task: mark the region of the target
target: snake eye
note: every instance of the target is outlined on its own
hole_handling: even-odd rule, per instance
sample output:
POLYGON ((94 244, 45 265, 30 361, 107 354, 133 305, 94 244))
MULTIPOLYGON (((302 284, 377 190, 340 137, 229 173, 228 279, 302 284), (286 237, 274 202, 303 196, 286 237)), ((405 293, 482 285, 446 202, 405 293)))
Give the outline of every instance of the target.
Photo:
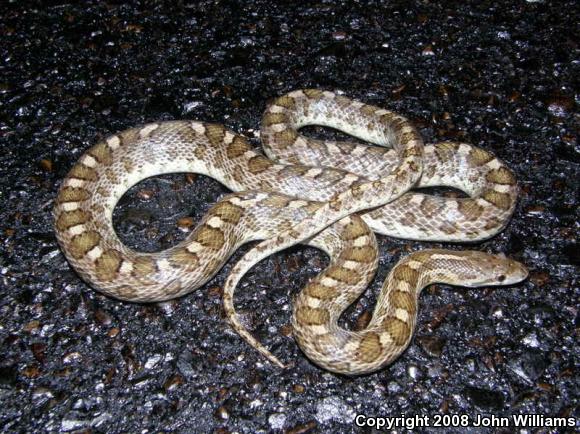
POLYGON ((505 275, 501 275, 497 277, 497 279, 500 283, 501 282, 505 281, 506 277, 505 275))

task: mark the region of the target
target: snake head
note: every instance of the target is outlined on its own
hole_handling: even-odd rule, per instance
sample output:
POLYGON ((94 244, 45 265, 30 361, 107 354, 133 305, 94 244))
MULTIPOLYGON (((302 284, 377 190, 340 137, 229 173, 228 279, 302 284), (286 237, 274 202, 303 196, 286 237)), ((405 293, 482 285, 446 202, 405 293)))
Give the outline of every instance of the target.
POLYGON ((503 253, 497 254, 491 254, 475 251, 464 252, 469 258, 473 271, 462 286, 499 286, 516 284, 526 279, 528 275, 528 269, 521 263, 506 257, 503 253))

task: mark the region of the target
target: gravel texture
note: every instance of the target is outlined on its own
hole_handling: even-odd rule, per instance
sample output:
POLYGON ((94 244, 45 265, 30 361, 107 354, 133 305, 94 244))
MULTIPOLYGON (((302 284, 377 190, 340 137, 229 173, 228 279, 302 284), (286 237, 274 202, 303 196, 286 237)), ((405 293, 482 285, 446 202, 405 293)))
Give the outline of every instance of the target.
MULTIPOLYGON (((578 297, 578 94, 578 4, 574 1, 360 2, 215 1, 192 2, 48 2, 5 1, 0 7, 0 243, 0 432, 269 432, 352 432, 356 414, 378 416, 454 414, 507 416, 525 413, 578 417, 578 297), (104 135, 153 120, 196 119, 219 122, 251 138, 257 146, 260 117, 268 99, 303 86, 328 89, 405 114, 418 126, 428 143, 447 139, 469 142, 495 153, 516 171, 522 190, 516 213, 505 232, 472 248, 507 254, 526 263, 531 272, 529 280, 513 287, 475 290, 435 286, 423 293, 416 337, 402 357, 380 373, 353 379, 329 374, 312 365, 299 351, 289 332, 291 298, 328 260, 314 249, 296 247, 256 265, 240 286, 235 303, 248 327, 291 367, 282 371, 270 365, 228 328, 221 309, 220 288, 239 251, 210 284, 179 300, 157 305, 126 304, 103 296, 90 289, 65 262, 52 231, 51 208, 59 183, 83 151, 104 135)), ((227 191, 216 182, 199 176, 179 174, 146 181, 129 191, 115 211, 115 224, 125 243, 148 252, 166 247, 183 238, 210 205, 227 191)), ((437 245, 381 238, 381 268, 371 289, 345 316, 350 327, 364 322, 388 269, 410 251, 437 245)), ((491 428, 470 427, 449 432, 494 432, 491 428)))

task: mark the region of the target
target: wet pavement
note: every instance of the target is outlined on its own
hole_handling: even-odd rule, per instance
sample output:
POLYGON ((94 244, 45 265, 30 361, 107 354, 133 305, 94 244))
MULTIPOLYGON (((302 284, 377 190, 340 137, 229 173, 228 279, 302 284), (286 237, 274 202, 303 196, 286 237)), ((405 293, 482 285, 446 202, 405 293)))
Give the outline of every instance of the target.
MULTIPOLYGON (((181 2, 5 2, 0 8, 0 221, 0 432, 8 432, 346 432, 357 431, 355 416, 467 415, 472 421, 479 415, 508 416, 527 413, 579 418, 578 277, 578 81, 579 73, 577 27, 579 8, 575 1, 529 1, 502 3, 470 1, 448 6, 441 2, 266 2, 205 1, 188 4, 181 2), (208 285, 181 299, 153 306, 119 302, 94 292, 72 271, 58 248, 52 229, 51 208, 59 183, 83 151, 105 135, 149 121, 172 119, 196 119, 218 122, 251 138, 257 147, 260 116, 269 98, 306 86, 327 89, 404 114, 418 126, 426 141, 461 140, 494 152, 516 172, 522 190, 516 213, 504 233, 469 248, 504 253, 525 263, 532 273, 526 283, 505 288, 469 290, 438 285, 423 292, 416 336, 407 351, 390 367, 372 375, 352 379, 327 373, 307 361, 292 339, 290 325, 291 297, 328 262, 323 253, 299 246, 263 261, 247 275, 237 293, 236 306, 250 330, 291 367, 283 371, 270 365, 228 328, 221 305, 221 285, 242 249, 208 285)), ((115 212, 115 226, 126 244, 147 252, 165 248, 184 238, 203 214, 226 190, 215 181, 196 175, 179 174, 144 181, 125 195, 115 212)), ((380 270, 368 293, 344 316, 347 327, 363 323, 392 264, 411 251, 442 245, 381 238, 380 270)), ((496 429, 471 427, 447 430, 451 432, 492 432, 496 429)))

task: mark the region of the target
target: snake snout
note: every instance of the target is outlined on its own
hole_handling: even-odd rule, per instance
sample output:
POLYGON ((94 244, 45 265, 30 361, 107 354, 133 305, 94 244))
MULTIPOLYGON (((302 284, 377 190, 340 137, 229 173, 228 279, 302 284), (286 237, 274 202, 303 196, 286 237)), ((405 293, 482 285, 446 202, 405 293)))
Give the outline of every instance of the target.
POLYGON ((521 263, 514 260, 509 260, 508 271, 506 278, 506 284, 513 284, 518 283, 524 280, 528 277, 529 272, 527 268, 521 263))
POLYGON ((490 276, 490 285, 510 285, 518 283, 526 279, 528 275, 528 270, 522 263, 508 258, 503 254, 492 255, 493 271, 490 276))
MULTIPOLYGON (((473 270, 477 270, 472 277, 472 286, 499 286, 512 285, 520 282, 526 279, 528 275, 528 270, 522 263, 508 258, 503 254, 489 254, 484 252, 474 251, 470 251, 462 253, 468 258, 473 270)), ((466 282, 470 282, 467 273, 464 277, 466 282)))

